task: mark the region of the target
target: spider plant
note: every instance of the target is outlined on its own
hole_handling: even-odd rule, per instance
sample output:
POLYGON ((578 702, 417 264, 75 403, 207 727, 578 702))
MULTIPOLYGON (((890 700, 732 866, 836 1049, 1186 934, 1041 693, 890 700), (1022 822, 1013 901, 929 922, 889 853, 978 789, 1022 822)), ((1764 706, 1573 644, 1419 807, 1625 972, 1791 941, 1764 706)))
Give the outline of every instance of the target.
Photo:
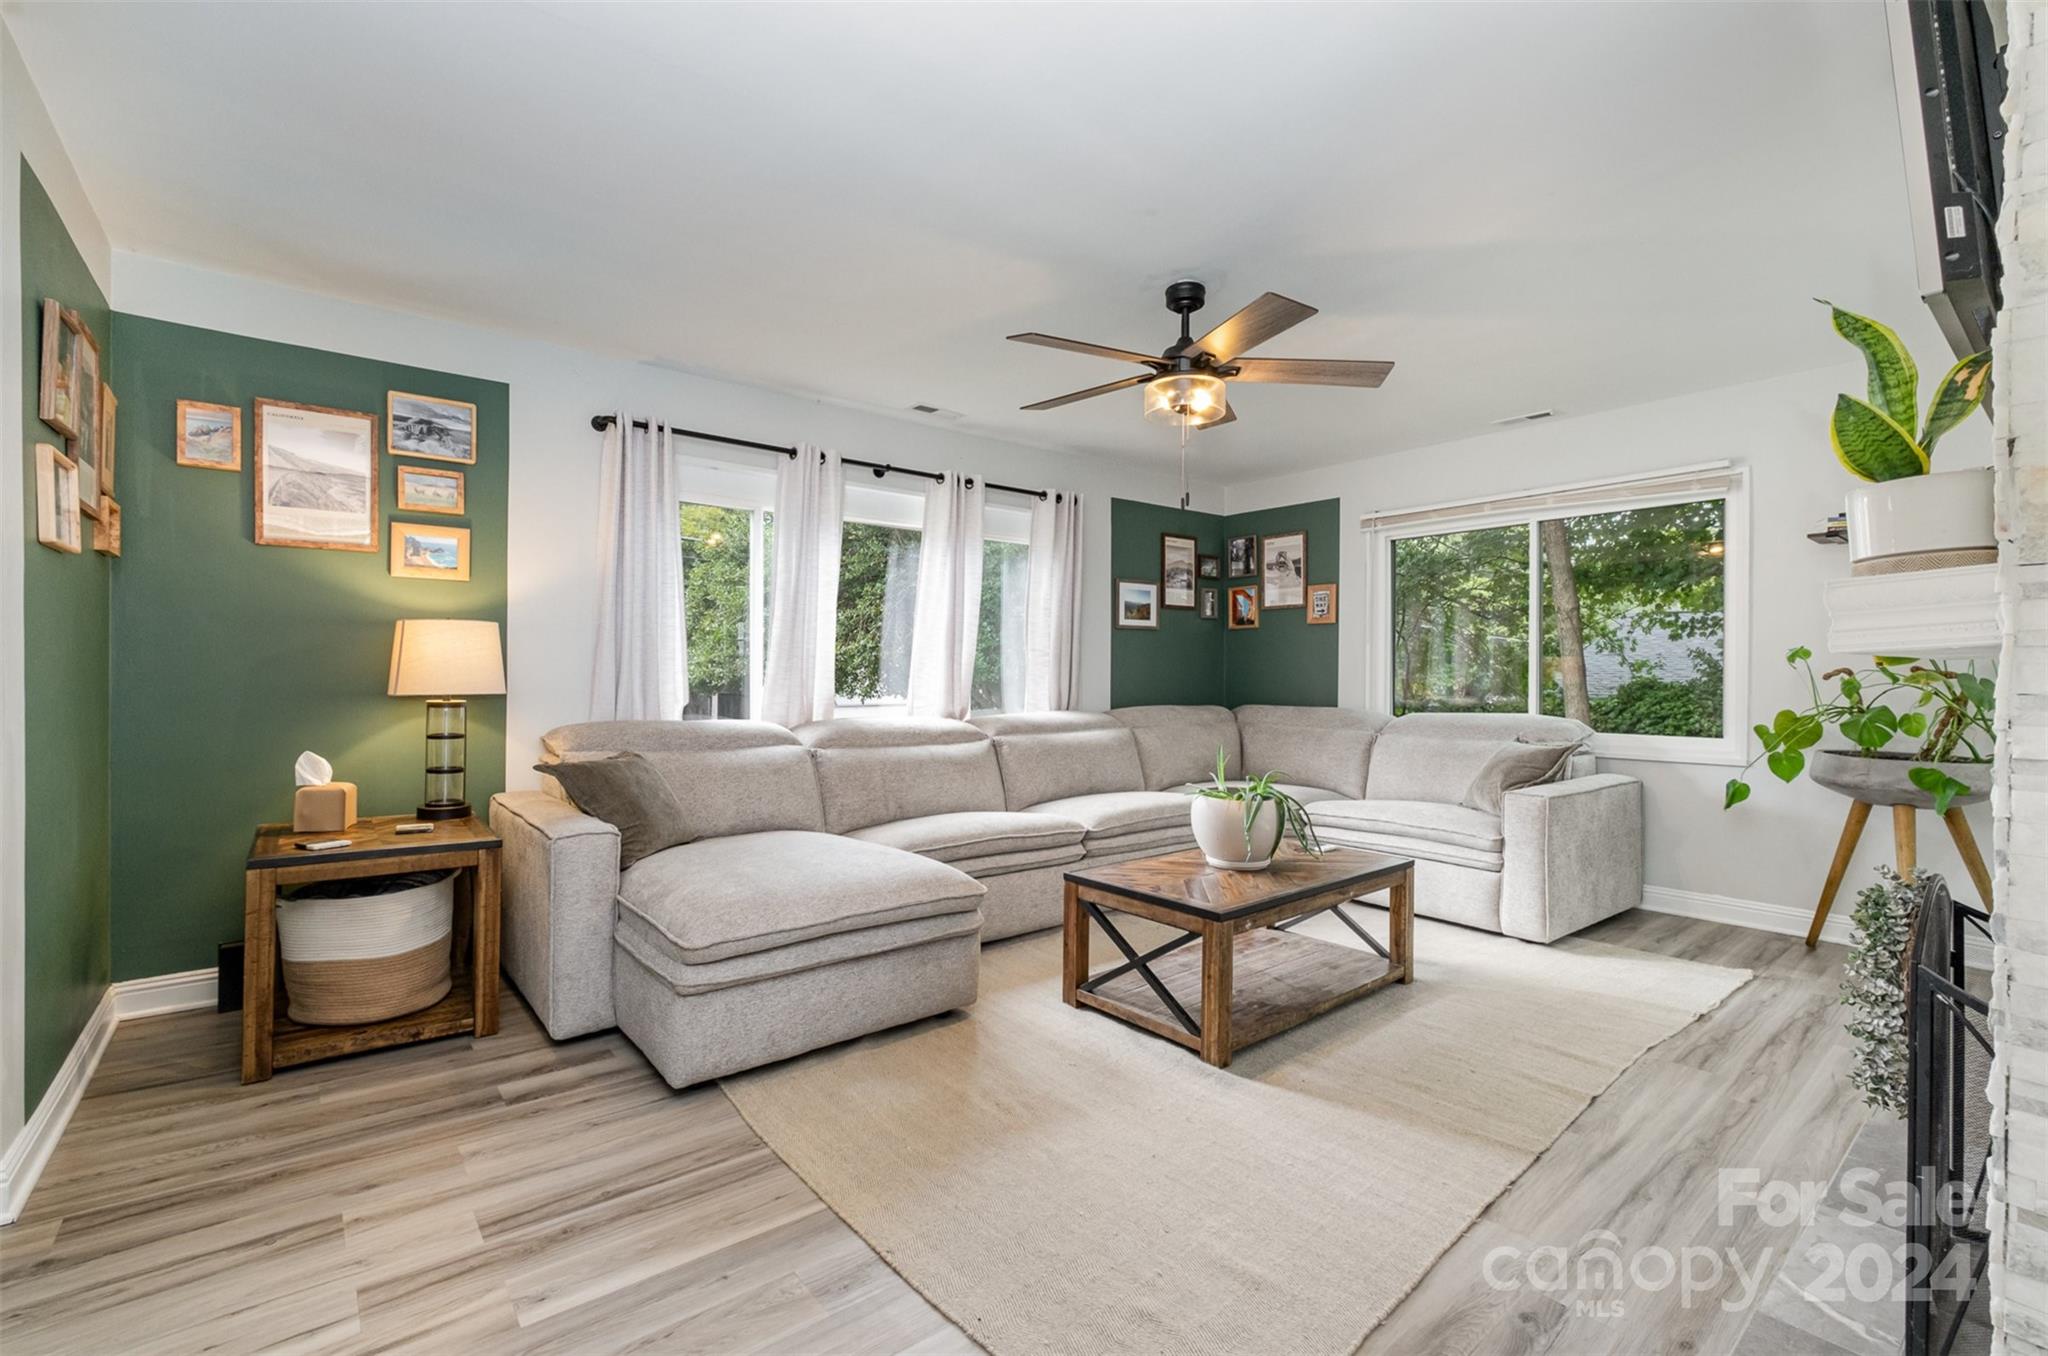
POLYGON ((1252 834, 1261 806, 1269 802, 1275 806, 1282 820, 1283 832, 1291 832, 1299 846, 1312 856, 1321 857, 1323 850, 1304 806, 1299 800, 1273 785, 1274 772, 1244 782, 1232 783, 1227 778, 1228 751, 1219 748, 1213 782, 1197 789, 1195 794, 1202 797, 1242 803, 1245 852, 1247 859, 1253 855, 1252 834))

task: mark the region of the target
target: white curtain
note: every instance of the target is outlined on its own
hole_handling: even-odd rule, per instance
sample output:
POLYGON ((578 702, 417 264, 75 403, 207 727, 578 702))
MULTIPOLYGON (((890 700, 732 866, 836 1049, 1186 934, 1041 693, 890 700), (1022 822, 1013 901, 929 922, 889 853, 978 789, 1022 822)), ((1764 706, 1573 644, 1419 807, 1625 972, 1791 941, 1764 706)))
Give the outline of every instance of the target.
POLYGON ((796 456, 779 465, 774 507, 771 604, 759 717, 789 727, 833 717, 835 705, 834 660, 844 492, 843 468, 838 453, 799 443, 796 456))
POLYGON ((681 557, 679 492, 669 430, 661 425, 633 428, 631 416, 621 411, 606 432, 602 459, 599 534, 601 581, 596 650, 590 703, 592 720, 681 720, 688 699, 687 656, 681 557))
POLYGON ((982 590, 984 489, 954 473, 927 489, 922 529, 907 697, 910 715, 963 719, 970 713, 982 590))
POLYGON ((1033 507, 1029 556, 1030 580, 1027 603, 1024 710, 1071 710, 1079 700, 1079 606, 1082 565, 1082 500, 1078 494, 1056 491, 1033 507))

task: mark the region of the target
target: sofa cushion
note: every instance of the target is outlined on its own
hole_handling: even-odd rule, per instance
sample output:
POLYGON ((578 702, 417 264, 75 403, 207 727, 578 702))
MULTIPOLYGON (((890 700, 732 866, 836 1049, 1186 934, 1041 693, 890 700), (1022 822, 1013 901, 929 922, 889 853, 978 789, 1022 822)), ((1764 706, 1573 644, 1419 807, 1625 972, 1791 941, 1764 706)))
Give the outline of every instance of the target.
POLYGON ((972 722, 993 737, 1007 808, 1020 811, 1047 801, 1109 792, 1140 791, 1145 779, 1132 732, 1109 715, 1072 712, 1051 712, 981 717, 972 722))
POLYGON ((1576 743, 1531 743, 1524 737, 1499 748, 1475 776, 1461 799, 1462 805, 1487 813, 1500 814, 1505 793, 1560 779, 1579 747, 1576 743))
POLYGON ((1276 775, 1276 781, 1330 788, 1350 798, 1366 795, 1367 770, 1378 731, 1387 723, 1387 716, 1335 707, 1246 705, 1236 708, 1246 776, 1276 775))
POLYGON ((1319 802, 1310 809, 1310 820, 1320 831, 1326 827, 1356 833, 1395 835, 1415 840, 1446 843, 1497 856, 1504 848, 1501 816, 1462 806, 1429 801, 1348 800, 1319 802))
POLYGON ((1225 707, 1194 705, 1148 705, 1113 709, 1109 714, 1132 731, 1141 766, 1144 790, 1169 790, 1191 781, 1203 781, 1213 777, 1219 750, 1227 756, 1227 776, 1241 776, 1240 732, 1234 715, 1225 707))
POLYGON ((1049 849, 1074 848, 1081 843, 1085 830, 1080 823, 1053 815, 1002 811, 973 811, 915 817, 855 830, 848 836, 920 854, 945 862, 1004 854, 1033 853, 1049 849))
POLYGON ((866 719, 823 721, 797 727, 794 733, 811 752, 824 804, 826 830, 841 833, 892 822, 962 811, 1002 811, 1005 807, 1002 783, 993 746, 986 732, 964 722, 932 719, 866 719))
POLYGON ((1092 844, 1100 840, 1175 828, 1192 837, 1190 797, 1182 792, 1135 790, 1069 797, 1040 803, 1030 808, 1032 813, 1056 816, 1079 823, 1085 830, 1084 842, 1092 844))
POLYGON ((614 826, 619 834, 618 865, 622 869, 653 853, 692 841, 694 835, 687 817, 656 769, 639 754, 630 752, 589 759, 581 758, 534 766, 558 778, 572 804, 584 814, 614 826))
MULTIPOLYGON (((1269 784, 1275 789, 1291 796, 1305 806, 1322 801, 1352 799, 1340 792, 1327 788, 1287 783, 1276 782, 1269 784)), ((1173 789, 1190 795, 1204 787, 1213 785, 1213 780, 1186 783, 1173 789)), ((1229 784, 1234 787, 1242 787, 1249 784, 1243 779, 1234 779, 1229 784)))
POLYGON ((682 810, 693 839, 782 830, 822 831, 825 816, 809 752, 799 745, 647 752, 639 755, 659 773, 682 810))
POLYGON ((1383 730, 1374 748, 1365 795, 1374 799, 1442 801, 1457 804, 1493 756, 1522 736, 1547 743, 1578 744, 1592 735, 1589 727, 1567 718, 1506 714, 1420 713, 1397 718, 1383 730))
POLYGON ((1357 831, 1334 825, 1317 826, 1318 837, 1325 847, 1351 847, 1409 858, 1419 862, 1433 862, 1496 874, 1502 871, 1504 858, 1500 851, 1489 852, 1458 844, 1400 834, 1357 831))
POLYGON ((877 955, 978 932, 982 924, 978 909, 902 921, 828 935, 713 962, 691 964, 680 961, 671 942, 637 915, 622 911, 615 941, 617 946, 660 978, 679 996, 701 994, 804 972, 845 961, 877 955))
POLYGON ((664 721, 660 720, 583 722, 556 727, 542 735, 543 761, 558 761, 573 755, 604 756, 621 751, 652 752, 679 750, 729 749, 798 744, 797 737, 784 727, 763 721, 735 720, 664 721))
POLYGON ((706 964, 827 936, 919 918, 975 911, 985 888, 951 866, 881 845, 825 833, 774 831, 709 838, 654 854, 622 873, 619 890, 620 911, 636 916, 643 939, 660 938, 666 951, 684 965, 706 964))

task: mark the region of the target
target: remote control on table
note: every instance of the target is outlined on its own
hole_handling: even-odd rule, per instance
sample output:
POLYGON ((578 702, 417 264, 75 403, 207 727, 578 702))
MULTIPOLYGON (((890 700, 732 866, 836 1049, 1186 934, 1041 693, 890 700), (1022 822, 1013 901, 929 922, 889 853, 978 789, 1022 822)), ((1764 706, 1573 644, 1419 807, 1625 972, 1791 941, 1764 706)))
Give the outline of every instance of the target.
POLYGON ((425 822, 400 823, 394 827, 393 832, 400 835, 419 834, 432 832, 433 824, 425 822))
POLYGON ((300 849, 317 852, 337 849, 351 845, 352 841, 346 838, 308 841, 297 844, 300 849))

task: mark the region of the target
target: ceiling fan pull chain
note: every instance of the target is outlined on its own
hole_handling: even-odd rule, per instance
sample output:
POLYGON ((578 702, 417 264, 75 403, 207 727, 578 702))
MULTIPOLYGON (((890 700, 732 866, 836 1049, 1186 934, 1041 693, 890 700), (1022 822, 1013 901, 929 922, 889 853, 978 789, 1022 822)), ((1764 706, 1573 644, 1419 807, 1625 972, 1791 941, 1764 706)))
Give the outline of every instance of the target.
POLYGON ((1189 415, 1183 410, 1181 424, 1180 473, 1181 485, 1180 508, 1184 511, 1189 508, 1190 502, 1187 481, 1187 462, 1186 458, 1189 427, 1189 415))

